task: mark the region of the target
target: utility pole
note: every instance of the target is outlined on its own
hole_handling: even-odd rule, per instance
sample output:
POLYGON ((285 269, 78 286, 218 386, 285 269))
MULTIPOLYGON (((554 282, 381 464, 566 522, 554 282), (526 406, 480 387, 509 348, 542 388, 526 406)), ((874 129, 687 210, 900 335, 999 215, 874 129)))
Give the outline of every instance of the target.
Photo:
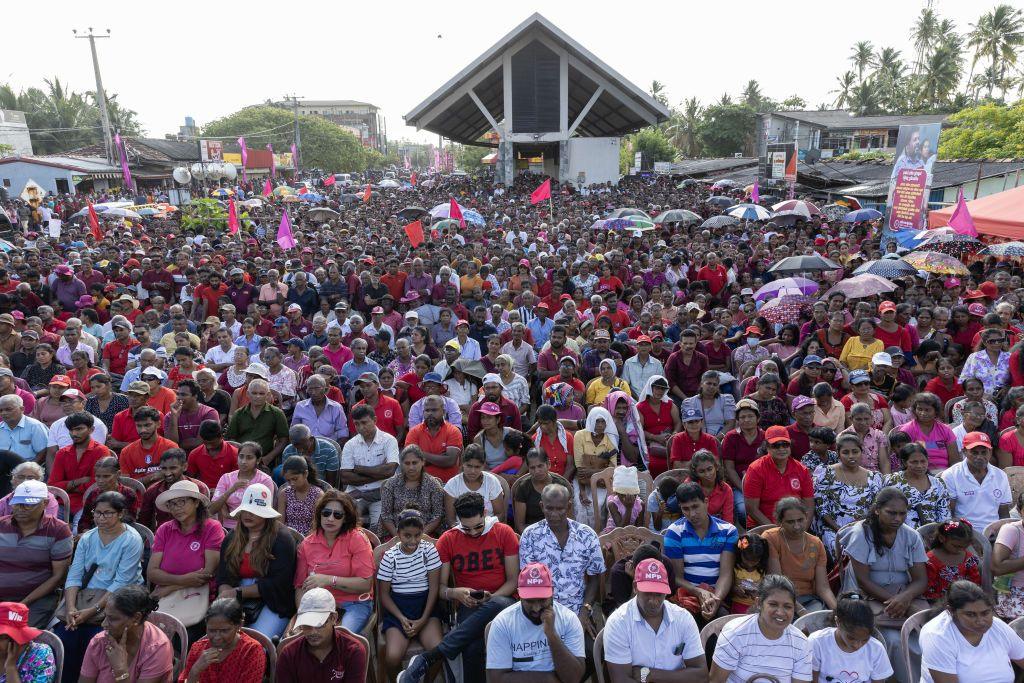
POLYGON ((294 140, 299 159, 293 160, 295 167, 299 169, 299 161, 302 157, 301 152, 301 139, 299 127, 299 118, 298 107, 300 96, 292 94, 290 96, 286 94, 283 98, 287 101, 291 101, 293 106, 294 120, 294 140))
POLYGON ((110 38, 110 29, 106 29, 107 35, 98 35, 93 33, 93 27, 88 27, 88 35, 78 35, 78 31, 73 29, 76 39, 89 39, 96 83, 96 98, 99 109, 103 131, 103 136, 105 152, 108 163, 114 163, 113 144, 110 121, 105 94, 102 81, 95 43, 95 39, 110 38))

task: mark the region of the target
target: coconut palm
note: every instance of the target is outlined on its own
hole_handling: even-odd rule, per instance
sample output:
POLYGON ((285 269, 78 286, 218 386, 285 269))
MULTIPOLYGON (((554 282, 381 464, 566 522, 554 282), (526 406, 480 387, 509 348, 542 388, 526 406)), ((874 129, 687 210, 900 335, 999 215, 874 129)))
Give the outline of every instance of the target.
POLYGON ((733 104, 731 96, 727 93, 723 93, 717 104, 720 106, 729 106, 733 104))
POLYGON ((653 98, 662 104, 668 106, 668 101, 666 93, 666 88, 664 84, 656 80, 651 83, 650 94, 653 98))
POLYGON ((678 149, 684 157, 691 158, 699 156, 701 149, 698 139, 698 130, 701 124, 703 110, 696 97, 692 97, 682 102, 682 109, 675 111, 668 130, 670 142, 678 149))
POLYGON ((857 75, 852 71, 848 71, 836 79, 838 87, 830 92, 836 94, 836 98, 833 106, 838 109, 843 109, 849 107, 851 103, 853 89, 856 85, 857 81, 857 75))
POLYGON ((981 16, 968 35, 967 46, 974 49, 969 82, 973 80, 974 70, 979 61, 988 60, 993 71, 984 78, 987 95, 990 99, 995 88, 1000 87, 1005 94, 1007 72, 1017 64, 1017 52, 1024 43, 1024 12, 1006 4, 1001 4, 981 16))
POLYGON ((853 88, 849 105, 857 114, 862 116, 879 114, 883 112, 882 97, 877 81, 872 78, 858 84, 853 88))
POLYGON ((857 72, 859 82, 864 82, 864 72, 876 64, 873 46, 870 41, 860 41, 855 44, 852 50, 852 54, 849 59, 857 72))
POLYGON ((911 35, 914 40, 914 45, 916 52, 916 57, 914 69, 915 74, 920 72, 926 59, 930 56, 937 36, 942 34, 937 33, 938 27, 938 19, 936 13, 929 7, 924 7, 914 25, 911 35))
POLYGON ((963 72, 963 58, 958 39, 944 42, 934 49, 926 58, 921 70, 918 83, 919 105, 928 108, 935 108, 947 103, 955 93, 963 72))
POLYGON ((756 110, 759 108, 764 98, 757 80, 753 79, 748 81, 741 94, 741 99, 743 103, 756 110))

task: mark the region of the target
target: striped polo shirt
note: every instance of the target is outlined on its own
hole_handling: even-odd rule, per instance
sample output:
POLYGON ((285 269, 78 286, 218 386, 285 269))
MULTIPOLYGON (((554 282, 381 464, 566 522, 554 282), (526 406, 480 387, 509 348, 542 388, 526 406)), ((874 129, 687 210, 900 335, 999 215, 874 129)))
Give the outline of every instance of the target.
POLYGON ((0 517, 0 601, 19 601, 52 576, 52 562, 70 559, 73 549, 72 534, 68 525, 60 519, 45 515, 40 520, 36 532, 26 538, 22 536, 20 530, 11 516, 0 517))
POLYGON ((664 531, 664 553, 668 559, 682 559, 684 563, 684 579, 695 585, 706 584, 714 586, 719 577, 721 553, 726 552, 735 553, 738 536, 736 526, 710 515, 708 530, 703 538, 699 537, 687 519, 680 518, 664 531))

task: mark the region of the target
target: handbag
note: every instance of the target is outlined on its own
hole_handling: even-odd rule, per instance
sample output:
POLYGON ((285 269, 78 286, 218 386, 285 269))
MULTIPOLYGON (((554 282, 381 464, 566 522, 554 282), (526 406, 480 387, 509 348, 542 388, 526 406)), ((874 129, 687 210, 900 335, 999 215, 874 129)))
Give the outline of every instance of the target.
MULTIPOLYGON (((94 563, 83 572, 82 585, 77 595, 76 606, 79 611, 95 607, 108 592, 101 589, 89 589, 87 586, 98 569, 98 564, 94 563)), ((66 594, 62 597, 53 616, 62 623, 66 623, 67 617, 66 594)), ((93 625, 101 625, 103 617, 103 612, 97 612, 87 623, 93 625)))
POLYGON ((253 598, 242 600, 242 605, 244 617, 244 624, 252 626, 251 625, 257 621, 264 606, 263 601, 253 598))
POLYGON ((209 584, 205 583, 200 587, 181 587, 159 599, 159 611, 173 615, 187 627, 195 625, 204 619, 209 606, 209 584))

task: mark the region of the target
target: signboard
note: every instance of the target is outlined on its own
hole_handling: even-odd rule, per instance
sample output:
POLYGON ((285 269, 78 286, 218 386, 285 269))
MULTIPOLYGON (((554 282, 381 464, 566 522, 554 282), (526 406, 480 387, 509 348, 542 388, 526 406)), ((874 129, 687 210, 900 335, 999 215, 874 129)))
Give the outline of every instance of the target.
POLYGON ((790 182, 795 182, 797 175, 797 149, 795 141, 790 143, 774 143, 766 145, 765 180, 772 180, 790 182))
POLYGON ((223 155, 223 142, 215 140, 200 140, 200 153, 202 162, 220 162, 224 160, 223 155))
POLYGON ((900 125, 896 148, 896 157, 890 179, 887 201, 887 212, 886 233, 883 237, 883 243, 894 232, 901 230, 920 230, 925 228, 927 202, 931 184, 941 125, 940 123, 921 125, 900 125))
POLYGON ((634 167, 642 167, 642 152, 636 152, 634 156, 634 167))
POLYGON ((657 173, 667 173, 671 172, 672 162, 654 162, 654 166, 653 170, 657 173))

